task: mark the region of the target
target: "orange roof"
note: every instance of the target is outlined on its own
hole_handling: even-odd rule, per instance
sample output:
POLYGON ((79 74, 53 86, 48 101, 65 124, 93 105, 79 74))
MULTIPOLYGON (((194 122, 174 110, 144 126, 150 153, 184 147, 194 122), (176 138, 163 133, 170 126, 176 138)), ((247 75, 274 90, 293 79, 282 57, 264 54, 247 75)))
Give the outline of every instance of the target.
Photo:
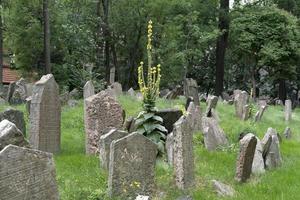
POLYGON ((5 83, 8 84, 12 82, 14 82, 18 80, 19 78, 19 76, 16 70, 13 70, 8 67, 10 66, 4 65, 3 68, 3 72, 2 76, 3 80, 2 81, 5 85, 5 83))

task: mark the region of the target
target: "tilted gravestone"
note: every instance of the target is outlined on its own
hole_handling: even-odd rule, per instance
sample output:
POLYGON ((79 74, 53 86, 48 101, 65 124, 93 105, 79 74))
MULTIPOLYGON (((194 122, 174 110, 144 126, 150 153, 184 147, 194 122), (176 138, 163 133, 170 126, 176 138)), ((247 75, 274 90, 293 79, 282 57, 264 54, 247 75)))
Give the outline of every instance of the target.
POLYGON ((145 195, 152 196, 153 191, 155 186, 154 180, 155 176, 155 167, 157 152, 157 145, 147 138, 142 135, 138 133, 133 133, 129 135, 118 140, 113 141, 110 148, 110 157, 109 170, 108 187, 109 195, 112 197, 119 196, 124 198, 121 199, 134 199, 138 195, 145 195))
POLYGON ((25 79, 21 78, 21 79, 15 82, 15 84, 14 89, 10 98, 9 101, 10 104, 21 104, 25 102, 27 97, 28 97, 27 86, 26 88, 26 83, 25 79))
POLYGON ((30 143, 34 149, 38 149, 47 152, 56 153, 60 151, 61 135, 61 111, 59 95, 59 88, 52 74, 48 74, 43 76, 39 81, 35 83, 30 107, 30 132, 29 139, 30 143))
POLYGON ((29 144, 24 137, 24 136, 20 130, 16 127, 16 125, 9 121, 5 119, 0 122, 0 151, 6 146, 10 144, 23 147, 29 147, 29 144))
POLYGON ((235 179, 239 182, 246 182, 246 180, 250 178, 252 167, 253 160, 255 152, 257 141, 256 137, 252 134, 246 134, 248 135, 244 136, 242 140, 240 140, 240 149, 237 161, 236 168, 236 172, 235 179))
POLYGON ((4 111, 5 112, 0 113, 0 121, 4 120, 5 119, 15 124, 16 126, 21 132, 25 137, 26 133, 26 125, 23 112, 15 109, 10 108, 4 111))
POLYGON ((88 98, 89 97, 94 95, 95 93, 94 85, 93 85, 92 81, 87 81, 85 85, 84 84, 83 95, 84 99, 88 98))
POLYGON ((123 110, 120 104, 111 96, 105 91, 101 91, 101 92, 95 95, 88 97, 85 101, 85 113, 84 111, 85 118, 84 122, 85 122, 86 146, 86 154, 95 154, 99 153, 99 146, 98 148, 100 136, 104 135, 106 130, 113 127, 118 129, 122 129, 124 119, 123 114, 123 110))
POLYGON ((292 118, 292 101, 290 100, 286 100, 285 103, 285 121, 290 121, 292 118))
POLYGON ((194 79, 190 78, 186 78, 184 81, 184 94, 186 98, 190 97, 194 97, 193 98, 195 105, 200 105, 199 95, 198 94, 198 85, 196 81, 194 79))
POLYGON ((247 92, 243 91, 242 92, 238 91, 239 92, 236 92, 234 100, 236 113, 236 116, 242 120, 247 120, 249 117, 249 106, 248 104, 249 100, 249 96, 247 92))
POLYGON ((109 168, 109 162, 110 150, 110 146, 113 141, 124 137, 129 134, 127 132, 118 130, 114 128, 111 128, 109 132, 101 136, 99 142, 99 152, 100 164, 102 168, 107 169, 109 168))
POLYGON ((258 137, 256 137, 257 141, 256 148, 255 147, 255 152, 253 160, 252 169, 252 173, 257 174, 261 174, 265 172, 265 169, 263 155, 263 147, 261 142, 258 137))
POLYGON ((267 105, 261 105, 259 108, 259 112, 258 110, 255 116, 255 122, 261 121, 262 117, 264 113, 267 108, 267 105))
POLYGON ((180 189, 184 190, 189 188, 193 186, 194 182, 194 164, 193 141, 193 137, 192 128, 189 122, 190 118, 190 114, 188 112, 187 116, 182 116, 174 125, 173 133, 174 135, 174 160, 173 162, 174 166, 175 178, 176 186, 180 189))
POLYGON ((285 129, 284 134, 283 134, 286 139, 291 139, 292 137, 292 132, 290 128, 289 127, 285 127, 287 128, 285 129))
POLYGON ((264 150, 263 155, 265 163, 266 168, 270 169, 275 168, 281 165, 282 163, 282 159, 280 151, 280 144, 277 132, 275 129, 271 128, 269 128, 262 141, 263 146, 264 150))
POLYGON ((205 116, 207 117, 211 117, 212 115, 212 109, 215 109, 217 105, 219 98, 217 96, 209 95, 207 99, 207 106, 205 116))
POLYGON ((212 151, 217 150, 217 148, 222 147, 228 146, 228 141, 224 132, 219 125, 217 121, 218 120, 212 119, 214 118, 203 117, 202 119, 202 123, 204 138, 204 143, 207 150, 212 151))
POLYGON ((59 200, 59 196, 58 189, 56 181, 56 176, 54 160, 52 154, 40 151, 16 146, 12 145, 7 145, 0 153, 0 199, 7 200, 59 200))

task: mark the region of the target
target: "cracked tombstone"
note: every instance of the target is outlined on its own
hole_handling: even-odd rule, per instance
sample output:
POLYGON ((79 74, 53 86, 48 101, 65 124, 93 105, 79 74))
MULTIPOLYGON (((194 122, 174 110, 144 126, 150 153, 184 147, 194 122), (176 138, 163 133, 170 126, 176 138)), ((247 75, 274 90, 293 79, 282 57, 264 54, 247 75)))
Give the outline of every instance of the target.
POLYGON ((182 116, 174 125, 173 133, 174 135, 174 155, 173 159, 176 186, 180 189, 184 190, 189 188, 193 186, 195 177, 194 176, 194 164, 193 141, 193 134, 192 130, 188 121, 190 118, 190 113, 186 116, 182 116))
POLYGON ((30 143, 34 149, 38 149, 44 151, 53 153, 57 153, 60 151, 61 137, 61 110, 59 94, 59 88, 52 74, 48 74, 43 76, 39 81, 35 83, 30 107, 30 132, 29 139, 30 143))
POLYGON ((253 160, 255 152, 257 141, 256 137, 253 134, 249 133, 240 140, 240 149, 237 161, 236 168, 236 172, 235 179, 239 182, 246 182, 250 177, 252 168, 253 160))
POLYGON ((158 153, 156 144, 147 138, 142 135, 135 132, 120 139, 116 140, 111 143, 110 150, 109 176, 108 181, 108 192, 110 197, 121 197, 124 199, 133 199, 139 195, 143 195, 152 196, 154 191, 155 184, 154 180, 155 176, 155 166, 157 153, 158 153))
POLYGON ((267 108, 267 105, 261 105, 255 116, 255 122, 261 121, 262 117, 264 113, 267 108))
POLYGON ((86 154, 99 154, 99 140, 101 136, 105 134, 105 130, 113 127, 118 129, 122 129, 124 119, 123 114, 123 110, 120 104, 111 96, 105 91, 101 91, 101 92, 95 95, 88 97, 85 101, 85 113, 84 111, 85 118, 84 122, 85 122, 86 146, 86 154))
POLYGON ((12 145, 7 145, 0 153, 0 195, 1 193, 0 199, 7 200, 59 200, 59 196, 58 189, 56 181, 56 176, 54 160, 52 154, 41 151, 16 146, 12 145))

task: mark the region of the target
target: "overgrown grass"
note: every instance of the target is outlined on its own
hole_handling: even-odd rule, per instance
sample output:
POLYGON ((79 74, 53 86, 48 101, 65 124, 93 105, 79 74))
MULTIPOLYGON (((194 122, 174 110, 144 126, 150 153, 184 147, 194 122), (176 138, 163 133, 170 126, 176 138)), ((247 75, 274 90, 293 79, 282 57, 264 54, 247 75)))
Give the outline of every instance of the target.
MULTIPOLYGON (((173 200, 185 194, 191 195, 195 200, 210 199, 219 199, 213 190, 211 184, 211 179, 216 179, 231 185, 237 192, 235 197, 230 199, 256 200, 257 199, 262 200, 266 199, 271 200, 293 200, 300 199, 300 136, 299 132, 300 128, 300 109, 295 110, 293 114, 293 121, 288 124, 285 123, 283 109, 282 107, 269 107, 264 116, 261 122, 255 124, 249 121, 245 122, 238 120, 234 114, 234 106, 219 104, 217 110, 220 117, 220 122, 231 143, 231 148, 216 152, 209 152, 202 146, 200 134, 196 134, 194 140, 195 167, 196 181, 195 186, 189 191, 180 191, 175 187, 172 169, 164 161, 157 161, 156 172, 157 191, 155 200, 173 200), (282 167, 275 170, 269 171, 260 176, 252 176, 248 183, 243 184, 239 184, 234 181, 235 167, 238 149, 238 136, 240 132, 247 130, 252 132, 262 138, 268 127, 276 128, 281 134, 287 125, 290 126, 293 132, 293 140, 289 141, 285 140, 281 143, 281 150, 284 162, 282 167)), ((109 199, 106 194, 107 184, 107 173, 99 167, 99 160, 97 156, 85 156, 85 142, 83 116, 83 103, 82 102, 74 108, 64 107, 62 114, 62 152, 55 157, 60 196, 62 200, 94 200, 99 199, 104 200, 109 199)), ((141 102, 129 96, 121 96, 119 100, 126 111, 127 116, 135 116, 141 109, 141 102)), ((174 107, 183 108, 185 101, 183 100, 170 101, 160 99, 156 106, 160 108, 169 108, 174 107)), ((25 110, 24 106, 18 106, 18 109, 25 110)), ((202 107, 204 111, 204 103, 202 107)))

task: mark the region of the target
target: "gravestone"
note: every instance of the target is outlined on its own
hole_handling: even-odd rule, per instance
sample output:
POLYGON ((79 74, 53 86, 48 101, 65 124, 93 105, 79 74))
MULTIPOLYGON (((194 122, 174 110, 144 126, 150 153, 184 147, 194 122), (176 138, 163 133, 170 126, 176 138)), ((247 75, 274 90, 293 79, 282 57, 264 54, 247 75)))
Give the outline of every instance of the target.
POLYGON ((10 102, 12 97, 15 90, 16 82, 11 82, 9 85, 6 97, 6 100, 9 104, 10 102))
POLYGON ((30 132, 29 139, 30 143, 34 149, 38 149, 47 152, 56 153, 60 151, 61 135, 61 111, 59 95, 59 88, 52 74, 48 74, 43 76, 39 81, 35 83, 30 107, 30 132))
POLYGON ((199 95, 198 94, 198 85, 196 81, 194 79, 190 78, 186 78, 184 81, 184 94, 186 98, 190 97, 194 97, 193 98, 195 105, 200 105, 199 95))
POLYGON ((105 134, 105 130, 113 127, 118 129, 122 129, 124 119, 123 116, 123 110, 120 104, 111 96, 105 91, 101 91, 101 92, 95 95, 89 97, 85 99, 85 113, 84 111, 85 118, 84 122, 85 122, 86 146, 86 154, 95 154, 99 153, 99 147, 98 149, 99 141, 100 137, 105 134))
POLYGON ((291 100, 286 100, 285 103, 285 121, 290 121, 292 118, 292 104, 291 100))
POLYGON ((257 174, 261 174, 265 172, 264 162, 263 155, 263 147, 261 142, 258 137, 256 137, 257 141, 256 148, 255 147, 255 152, 253 160, 252 169, 252 173, 257 174))
POLYGON ((16 125, 16 126, 21 132, 24 136, 25 138, 26 132, 26 125, 23 112, 12 108, 10 108, 6 110, 5 111, 0 113, 0 121, 4 120, 5 119, 11 122, 16 125))
POLYGON ((72 100, 77 100, 81 98, 82 96, 81 92, 76 88, 75 88, 70 92, 69 93, 69 97, 68 101, 69 100, 71 99, 72 100))
POLYGON ((190 114, 188 112, 187 116, 182 116, 174 125, 173 131, 174 137, 174 160, 173 164, 174 164, 175 179, 176 185, 179 189, 183 189, 184 190, 189 188, 193 186, 194 182, 194 164, 193 141, 193 137, 192 128, 190 127, 190 123, 188 122, 190 118, 190 114))
POLYGON ((171 133, 167 135, 166 144, 165 142, 167 156, 167 160, 169 165, 172 166, 173 166, 174 158, 174 135, 172 131, 171 133))
POLYGON ((202 121, 201 123, 202 116, 200 108, 200 106, 194 104, 194 102, 190 102, 190 104, 187 110, 187 113, 189 113, 189 119, 188 123, 190 124, 189 126, 191 127, 191 131, 194 133, 202 130, 202 121))
POLYGON ((204 143, 207 150, 212 151, 217 150, 217 148, 222 147, 228 146, 228 141, 224 132, 219 125, 216 119, 205 117, 203 117, 202 120, 202 125, 204 137, 204 143))
POLYGON ((21 104, 25 102, 28 95, 27 90, 26 83, 25 79, 21 78, 20 80, 16 81, 14 87, 12 92, 11 90, 11 96, 8 101, 11 104, 21 104))
POLYGON ((116 140, 111 143, 110 152, 109 174, 108 183, 108 191, 110 197, 117 197, 115 196, 124 197, 121 199, 134 199, 138 195, 144 195, 151 196, 154 190, 155 184, 154 180, 155 176, 155 167, 157 152, 157 145, 147 138, 142 135, 138 133, 133 133, 129 135, 120 139, 116 140))
POLYGON ((133 88, 130 88, 127 92, 129 96, 134 97, 136 96, 136 94, 133 88))
POLYGON ((88 80, 84 86, 83 93, 84 100, 85 99, 89 97, 94 95, 95 93, 94 85, 93 84, 91 80, 89 82, 88 80))
POLYGON ((58 189, 56 181, 56 176, 54 160, 52 154, 40 151, 16 146, 12 145, 7 145, 0 153, 0 199, 7 200, 59 200, 59 196, 58 189))
POLYGON ((292 137, 292 132, 290 128, 289 127, 285 127, 287 128, 285 129, 284 134, 283 134, 286 139, 291 139, 292 137))
POLYGON ((109 132, 101 136, 99 140, 99 152, 100 164, 102 168, 107 169, 109 168, 109 164, 110 148, 112 141, 125 137, 125 136, 129 134, 127 132, 118 130, 114 128, 112 128, 109 132))
POLYGON ((10 144, 23 147, 29 147, 29 144, 24 137, 24 136, 20 130, 16 127, 16 125, 9 121, 5 119, 0 122, 0 151, 6 146, 10 144))
POLYGON ((168 131, 168 133, 172 132, 174 123, 180 118, 183 114, 182 110, 173 108, 174 109, 168 109, 158 110, 156 113, 156 115, 160 116, 163 120, 163 125, 168 131))
POLYGON ((255 122, 261 121, 263 115, 267 107, 267 105, 261 105, 255 116, 255 122))
POLYGON ((253 160, 255 152, 257 141, 256 137, 252 134, 251 133, 244 136, 242 140, 240 140, 240 148, 239 155, 237 161, 236 168, 236 172, 235 179, 239 182, 246 182, 246 180, 250 178, 252 168, 253 160))
POLYGON ((218 196, 223 197, 233 197, 235 193, 234 189, 232 187, 221 182, 216 180, 212 180, 212 183, 214 188, 218 195, 218 196))
POLYGON ((122 95, 122 85, 120 83, 116 82, 115 82, 110 85, 112 86, 110 86, 113 91, 114 91, 116 97, 117 96, 122 95))
POLYGON ((182 87, 179 85, 177 85, 174 89, 167 93, 164 98, 169 99, 176 99, 182 92, 182 87))
POLYGON ((207 99, 207 105, 206 112, 205 116, 207 117, 211 117, 212 116, 211 111, 212 113, 212 109, 216 109, 217 104, 219 99, 218 98, 217 96, 209 95, 207 99))
POLYGON ((249 96, 247 92, 243 91, 235 91, 235 96, 234 101, 236 113, 236 116, 242 120, 247 120, 249 117, 249 106, 248 104, 249 100, 249 96))
POLYGON ((270 169, 278 167, 282 164, 282 160, 280 150, 280 144, 277 132, 275 129, 271 128, 269 128, 262 141, 264 145, 265 143, 265 147, 264 151, 265 155, 264 157, 265 163, 266 168, 270 169), (265 142, 265 141, 269 141, 270 142, 265 142))

